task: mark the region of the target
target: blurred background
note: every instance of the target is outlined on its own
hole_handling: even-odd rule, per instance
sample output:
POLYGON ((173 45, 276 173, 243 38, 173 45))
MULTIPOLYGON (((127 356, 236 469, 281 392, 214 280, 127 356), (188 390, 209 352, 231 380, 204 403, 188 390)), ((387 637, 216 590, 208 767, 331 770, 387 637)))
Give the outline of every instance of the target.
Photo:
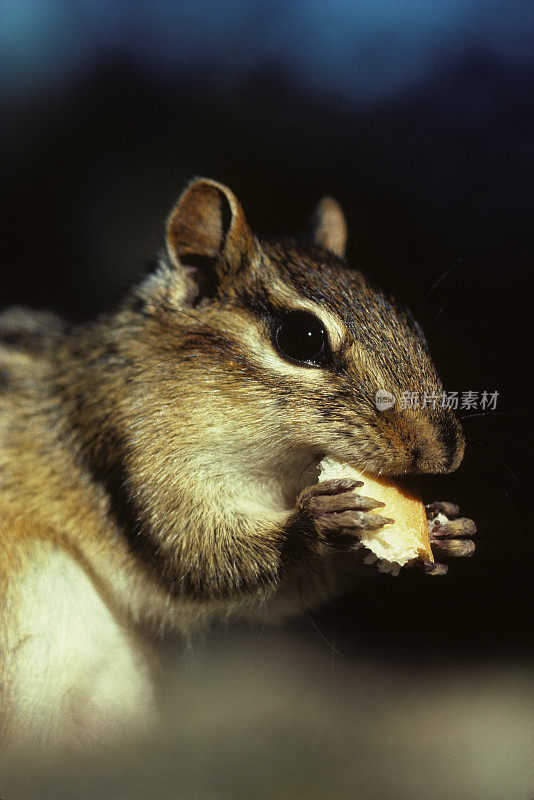
MULTIPOLYGON (((484 699, 477 705, 496 753, 530 747, 534 738, 498 739, 505 727, 490 712, 493 703, 504 711, 510 730, 520 731, 529 707, 533 650, 532 417, 530 272, 532 267, 534 151, 532 101, 534 94, 534 5, 528 0, 304 0, 290 4, 281 0, 184 0, 132 3, 1 0, 0 7, 0 208, 2 223, 2 307, 16 303, 55 310, 80 320, 109 307, 154 264, 162 244, 163 221, 185 182, 199 174, 226 182, 240 199, 252 228, 259 234, 301 231, 316 200, 327 192, 342 201, 350 226, 350 261, 415 310, 426 332, 447 390, 499 392, 496 413, 461 412, 469 444, 464 464, 455 476, 423 480, 424 497, 455 500, 479 526, 478 551, 472 560, 454 565, 444 580, 408 572, 367 582, 337 602, 283 629, 262 665, 306 660, 307 651, 320 673, 309 680, 310 697, 328 706, 321 684, 350 686, 358 677, 386 673, 390 701, 401 703, 415 675, 425 674, 427 696, 439 705, 449 672, 460 687, 459 708, 474 670, 484 699), (506 706, 507 689, 521 693, 524 686, 526 703, 506 706)), ((438 708, 472 755, 455 750, 454 736, 433 742, 434 782, 446 780, 438 765, 446 747, 452 768, 475 780, 454 797, 493 797, 476 782, 484 770, 472 771, 479 734, 453 705, 438 708)), ((257 666, 230 634, 199 646, 209 685, 210 647, 242 666, 244 687, 257 666)), ((401 704, 385 719, 369 693, 365 714, 385 737, 404 718, 401 704)), ((424 797, 417 787, 389 790, 378 783, 348 797, 424 797)), ((245 708, 256 708, 257 685, 237 701, 245 708)), ((294 788, 273 790, 269 797, 313 796, 294 788)), ((273 709, 287 706, 284 683, 273 693, 273 709)), ((333 744, 332 718, 320 735, 333 744)), ((193 680, 182 691, 203 694, 193 680)), ((423 694, 408 702, 423 704, 423 694)))

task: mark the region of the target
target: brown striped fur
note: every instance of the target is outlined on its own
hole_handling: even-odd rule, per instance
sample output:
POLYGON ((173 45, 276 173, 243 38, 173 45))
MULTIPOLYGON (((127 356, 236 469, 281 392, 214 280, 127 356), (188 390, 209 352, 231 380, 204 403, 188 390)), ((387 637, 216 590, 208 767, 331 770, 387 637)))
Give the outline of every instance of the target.
MULTIPOLYGON (((343 587, 354 568, 352 558, 319 552, 313 531, 301 522, 294 509, 304 471, 325 453, 376 473, 447 472, 461 461, 463 445, 460 429, 450 412, 434 410, 376 412, 375 390, 442 391, 423 337, 410 315, 343 262, 344 221, 332 200, 320 207, 315 239, 259 242, 250 231, 238 202, 226 186, 198 179, 183 193, 168 221, 167 254, 156 273, 133 291, 117 310, 90 323, 71 327, 51 316, 19 311, 0 318, 0 582, 4 599, 0 618, 6 727, 20 698, 9 691, 19 663, 15 654, 26 634, 12 626, 32 576, 52 553, 61 554, 60 569, 72 575, 74 598, 78 578, 89 585, 108 615, 105 626, 116 626, 126 660, 140 651, 132 643, 143 631, 186 630, 201 620, 227 613, 286 614, 317 603, 343 587), (272 343, 273 328, 284 311, 306 308, 321 318, 332 342, 332 358, 325 368, 298 366, 283 359, 272 343)), ((93 690, 83 685, 84 702, 66 720, 54 705, 36 697, 36 714, 55 719, 63 736, 81 718, 83 730, 107 726, 100 704, 87 700, 93 690)), ((135 717, 135 709, 119 700, 113 720, 135 717)), ((99 625, 86 653, 86 668, 91 672, 99 625)), ((39 669, 39 642, 26 657, 39 669)), ((56 566, 52 558, 50 596, 54 601, 56 566)), ((35 716, 27 729, 40 728, 35 716)))

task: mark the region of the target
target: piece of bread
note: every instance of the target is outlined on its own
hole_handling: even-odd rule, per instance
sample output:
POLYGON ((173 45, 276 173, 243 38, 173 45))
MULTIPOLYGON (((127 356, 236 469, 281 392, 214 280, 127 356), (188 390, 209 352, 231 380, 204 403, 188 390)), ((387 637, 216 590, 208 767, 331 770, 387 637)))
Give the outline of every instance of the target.
POLYGON ((370 562, 378 561, 379 570, 398 574, 402 566, 417 559, 429 562, 434 561, 430 545, 428 525, 424 506, 420 499, 410 494, 390 479, 373 477, 330 458, 325 458, 320 465, 319 481, 345 477, 353 478, 364 482, 358 493, 385 503, 385 507, 376 509, 377 514, 393 519, 394 523, 372 531, 365 531, 359 535, 360 543, 368 549, 373 556, 366 560, 370 562))

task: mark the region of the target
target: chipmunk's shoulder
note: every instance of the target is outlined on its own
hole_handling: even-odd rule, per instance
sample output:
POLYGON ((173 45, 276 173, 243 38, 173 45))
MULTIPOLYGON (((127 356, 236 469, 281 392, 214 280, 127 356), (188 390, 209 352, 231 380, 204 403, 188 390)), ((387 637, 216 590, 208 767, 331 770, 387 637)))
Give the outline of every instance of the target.
POLYGON ((67 323, 58 316, 50 312, 40 312, 21 307, 13 307, 0 312, 0 397, 9 397, 11 402, 17 402, 18 383, 21 377, 25 382, 35 379, 39 372, 38 363, 43 364, 46 357, 68 327, 67 323))
POLYGON ((5 310, 0 313, 0 348, 15 351, 23 351, 29 353, 40 353, 51 340, 56 340, 67 328, 67 322, 54 313, 45 311, 34 311, 20 306, 16 306, 5 310))

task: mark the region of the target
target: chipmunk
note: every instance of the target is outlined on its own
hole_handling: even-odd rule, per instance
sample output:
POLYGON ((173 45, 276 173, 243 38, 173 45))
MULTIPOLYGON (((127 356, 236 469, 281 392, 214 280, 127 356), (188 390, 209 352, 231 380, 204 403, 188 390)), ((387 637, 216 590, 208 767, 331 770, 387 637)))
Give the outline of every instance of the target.
MULTIPOLYGON (((15 310, 0 316, 0 724, 6 740, 87 742, 120 735, 132 726, 145 724, 154 707, 149 638, 168 630, 185 632, 205 620, 234 613, 279 617, 312 607, 341 591, 363 567, 357 547, 358 532, 387 524, 376 501, 359 495, 354 480, 331 480, 302 488, 304 471, 326 454, 375 474, 448 473, 459 466, 465 448, 461 429, 451 410, 426 408, 377 410, 374 401, 376 390, 442 391, 423 333, 412 316, 345 263, 346 223, 339 205, 329 197, 318 203, 310 237, 259 241, 249 228, 240 204, 228 187, 209 179, 196 179, 184 190, 168 218, 165 253, 156 271, 134 288, 117 309, 86 324, 70 325, 52 315, 15 310)), ((444 525, 432 541, 436 554, 469 556, 474 523, 457 518, 444 525)), ((458 517, 457 506, 437 503, 428 507, 429 518, 439 512, 458 517)))

